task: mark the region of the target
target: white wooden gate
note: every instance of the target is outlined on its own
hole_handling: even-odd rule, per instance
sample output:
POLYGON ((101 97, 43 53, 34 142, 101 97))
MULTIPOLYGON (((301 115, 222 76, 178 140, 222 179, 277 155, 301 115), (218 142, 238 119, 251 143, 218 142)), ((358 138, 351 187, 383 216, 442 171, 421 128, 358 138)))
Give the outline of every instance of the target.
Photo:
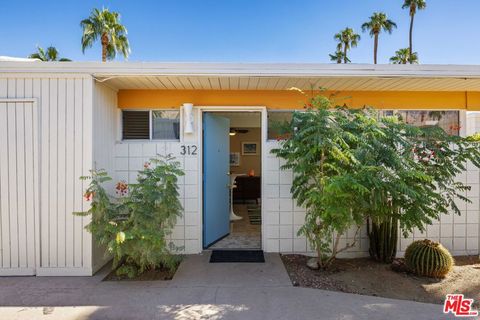
POLYGON ((0 99, 0 275, 34 275, 36 271, 38 248, 38 215, 39 184, 38 175, 38 117, 35 99, 0 99))

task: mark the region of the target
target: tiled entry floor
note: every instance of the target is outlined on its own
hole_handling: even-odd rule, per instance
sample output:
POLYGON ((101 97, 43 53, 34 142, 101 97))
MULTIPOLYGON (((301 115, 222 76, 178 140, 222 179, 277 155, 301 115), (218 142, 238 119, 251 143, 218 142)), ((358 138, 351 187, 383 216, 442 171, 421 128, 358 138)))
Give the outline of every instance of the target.
POLYGON ((213 245, 209 249, 261 249, 261 224, 255 225, 250 224, 247 208, 247 205, 234 204, 234 212, 243 218, 243 219, 232 222, 230 226, 230 234, 226 237, 213 245))

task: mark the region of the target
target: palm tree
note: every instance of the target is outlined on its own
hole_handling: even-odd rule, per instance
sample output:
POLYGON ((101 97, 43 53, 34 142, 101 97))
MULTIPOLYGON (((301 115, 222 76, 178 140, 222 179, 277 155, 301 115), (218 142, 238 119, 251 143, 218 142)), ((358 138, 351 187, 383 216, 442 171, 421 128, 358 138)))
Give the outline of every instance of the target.
MULTIPOLYGON (((422 10, 426 8, 426 1, 424 0, 404 0, 404 3, 402 7, 403 9, 408 8, 409 10, 410 19, 409 40, 409 52, 411 57, 413 57, 413 39, 412 41, 413 35, 413 29, 414 17, 417 11, 418 10, 422 10)), ((414 62, 409 62, 412 63, 414 62)))
POLYGON ((28 58, 34 59, 38 59, 42 61, 59 61, 61 62, 70 61, 72 60, 66 58, 62 58, 58 59, 59 54, 57 49, 55 47, 51 46, 49 46, 45 51, 42 47, 38 46, 37 47, 37 52, 33 53, 28 56, 28 58))
POLYGON ((379 35, 382 31, 382 30, 387 32, 390 34, 392 33, 393 29, 397 27, 396 23, 388 19, 386 14, 382 12, 376 12, 371 16, 369 21, 362 24, 362 31, 364 32, 368 30, 370 34, 370 36, 374 37, 374 64, 377 64, 377 60, 378 44, 379 35))
POLYGON ((417 64, 418 62, 418 56, 416 52, 415 53, 414 51, 410 57, 410 53, 409 48, 403 48, 396 51, 394 56, 390 58, 390 62, 394 64, 403 64, 412 63, 417 64))
POLYGON ((357 46, 358 42, 360 39, 360 35, 356 34, 354 30, 348 27, 334 35, 334 39, 338 41, 339 42, 337 46, 337 51, 342 51, 343 49, 343 62, 346 63, 350 61, 348 58, 347 53, 350 49, 357 46))
POLYGON ((85 52, 85 48, 91 48, 95 41, 96 41, 100 38, 102 49, 102 61, 105 62, 114 59, 118 51, 127 59, 130 52, 129 43, 127 37, 127 29, 120 22, 120 15, 116 12, 111 12, 107 9, 103 8, 101 11, 95 7, 88 18, 81 21, 80 25, 83 29, 82 41, 82 52, 85 52))
MULTIPOLYGON (((344 54, 342 50, 337 48, 336 52, 333 54, 329 54, 330 60, 339 64, 341 64, 343 59, 344 59, 344 54)), ((347 62, 350 62, 350 60, 347 56, 347 62)))

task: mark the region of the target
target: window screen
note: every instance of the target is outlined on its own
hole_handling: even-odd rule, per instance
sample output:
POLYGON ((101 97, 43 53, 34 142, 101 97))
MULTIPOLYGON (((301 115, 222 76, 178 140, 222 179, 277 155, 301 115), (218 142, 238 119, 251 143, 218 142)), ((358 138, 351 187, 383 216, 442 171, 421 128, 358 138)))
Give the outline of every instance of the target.
POLYGON ((290 123, 293 115, 293 111, 268 111, 268 139, 271 140, 280 139, 283 137, 283 133, 281 129, 282 125, 285 125, 285 123, 290 123))
POLYGON ((179 140, 180 119, 180 115, 179 111, 169 110, 156 110, 152 112, 152 128, 153 130, 152 135, 152 139, 167 140, 179 140))
POLYGON ((447 133, 451 135, 459 135, 460 128, 459 121, 459 112, 457 111, 434 110, 430 111, 424 110, 417 111, 403 110, 397 111, 384 111, 383 115, 391 115, 395 114, 401 118, 405 122, 419 127, 426 126, 437 126, 443 129, 447 133))
POLYGON ((122 111, 122 136, 124 140, 135 139, 149 139, 149 111, 122 111))

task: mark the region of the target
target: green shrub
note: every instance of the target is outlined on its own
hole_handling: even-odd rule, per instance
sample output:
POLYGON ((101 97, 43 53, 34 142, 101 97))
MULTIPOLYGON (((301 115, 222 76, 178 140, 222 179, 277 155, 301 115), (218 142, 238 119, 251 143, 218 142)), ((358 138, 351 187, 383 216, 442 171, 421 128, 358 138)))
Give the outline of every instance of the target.
MULTIPOLYGON (((355 246, 357 241, 360 228, 364 221, 363 208, 364 199, 370 194, 370 189, 364 186, 361 176, 371 176, 371 173, 362 172, 355 154, 359 146, 365 139, 350 133, 344 126, 359 127, 364 125, 364 119, 356 116, 345 108, 334 108, 331 100, 321 95, 312 99, 305 112, 294 112, 291 122, 282 127, 285 139, 279 142, 279 148, 270 151, 277 156, 286 161, 281 170, 292 170, 294 175, 291 192, 298 205, 306 209, 305 223, 299 230, 298 235, 304 235, 317 254, 317 265, 321 268, 328 268, 333 262, 338 254, 355 246), (346 243, 342 243, 341 238, 350 228, 356 229, 353 241, 346 243)), ((376 134, 370 130, 370 134, 376 134)))
POLYGON ((177 184, 178 176, 184 175, 179 163, 168 157, 158 157, 150 160, 138 174, 138 183, 128 185, 124 182, 119 182, 116 186, 116 191, 119 197, 115 198, 107 194, 103 184, 111 179, 104 170, 91 171, 91 177, 81 177, 85 180, 91 180, 84 197, 92 203, 89 211, 74 214, 86 216, 91 215, 91 221, 86 228, 100 244, 106 246, 108 254, 113 255, 113 268, 117 269, 117 275, 125 275, 129 277, 133 277, 147 270, 163 267, 172 270, 178 263, 178 256, 174 254, 179 249, 168 241, 168 237, 182 211, 181 205, 178 199, 178 189, 177 184))
POLYGON ((284 161, 282 169, 293 171, 292 195, 298 205, 306 209, 305 223, 299 230, 299 234, 304 235, 317 253, 317 265, 323 268, 328 267, 339 253, 355 246, 359 228, 367 220, 367 231, 370 242, 369 253, 373 259, 390 264, 396 255, 399 232, 406 237, 416 229, 421 231, 445 214, 462 214, 456 202, 461 201, 472 202, 464 195, 471 187, 457 180, 457 176, 466 170, 466 165, 469 161, 474 167, 480 167, 480 134, 467 137, 451 136, 437 126, 416 127, 403 121, 397 116, 379 117, 376 111, 369 108, 351 109, 344 107, 334 107, 339 104, 333 99, 321 95, 313 97, 302 112, 294 112, 291 121, 277 125, 282 136, 279 147, 270 151, 284 161), (351 242, 346 243, 340 239, 347 231, 357 227, 357 232, 351 242))
POLYGON ((448 250, 439 243, 426 239, 415 241, 407 247, 405 254, 405 263, 410 270, 418 275, 423 276, 437 278, 444 278, 452 268, 454 264, 454 260, 448 250))

